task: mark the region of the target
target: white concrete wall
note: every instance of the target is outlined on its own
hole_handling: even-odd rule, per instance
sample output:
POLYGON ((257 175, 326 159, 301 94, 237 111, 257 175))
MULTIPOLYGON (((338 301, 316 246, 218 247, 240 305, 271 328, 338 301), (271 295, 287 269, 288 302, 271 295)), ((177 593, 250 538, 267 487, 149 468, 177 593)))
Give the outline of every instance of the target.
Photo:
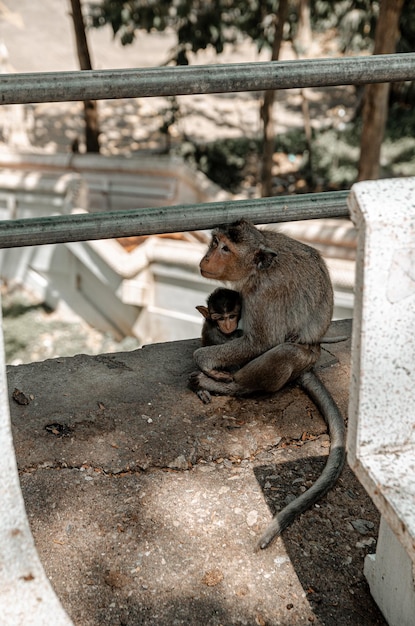
POLYGON ((27 518, 20 488, 11 432, 6 375, 4 361, 3 333, 0 328, 0 500, 1 504, 0 515, 0 622, 6 626, 48 626, 52 623, 57 626, 68 626, 72 623, 63 609, 46 576, 37 554, 27 518))
POLYGON ((415 591, 411 563, 415 563, 415 383, 415 178, 362 182, 353 186, 349 201, 350 210, 358 232, 358 242, 356 266, 356 292, 353 328, 351 385, 349 406, 348 447, 349 463, 381 512, 382 516, 382 529, 376 555, 367 562, 366 571, 373 596, 385 615, 390 626, 415 626, 415 591))

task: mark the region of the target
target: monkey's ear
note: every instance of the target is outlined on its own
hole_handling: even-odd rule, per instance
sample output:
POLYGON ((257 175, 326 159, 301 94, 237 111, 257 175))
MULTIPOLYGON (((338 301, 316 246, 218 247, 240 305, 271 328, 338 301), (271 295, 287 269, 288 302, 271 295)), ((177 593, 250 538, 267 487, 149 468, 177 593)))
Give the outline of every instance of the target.
POLYGON ((195 307, 201 314, 205 319, 208 319, 210 317, 208 308, 205 306, 200 305, 195 307))
POLYGON ((255 253, 254 261, 256 265, 259 270, 264 269, 268 269, 271 265, 274 259, 277 255, 276 252, 268 248, 261 248, 255 253))

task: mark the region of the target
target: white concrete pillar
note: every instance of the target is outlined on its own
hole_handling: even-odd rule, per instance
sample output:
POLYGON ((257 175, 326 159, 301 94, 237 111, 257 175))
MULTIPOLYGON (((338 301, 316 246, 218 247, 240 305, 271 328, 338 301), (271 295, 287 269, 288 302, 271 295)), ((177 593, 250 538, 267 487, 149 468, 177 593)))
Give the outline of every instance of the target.
POLYGON ((348 440, 349 463, 381 512, 383 520, 377 556, 366 563, 366 573, 375 599, 392 626, 415 625, 414 599, 415 593, 411 567, 406 566, 415 559, 415 178, 362 182, 353 186, 348 202, 352 217, 358 232, 355 305, 353 327, 351 383, 349 409, 348 440), (389 547, 392 543, 401 560, 391 559, 389 547), (385 580, 390 587, 398 591, 386 594, 385 580), (397 601, 401 606, 397 612, 397 601))
POLYGON ((21 493, 11 432, 6 375, 4 361, 3 333, 0 329, 0 504, 0 623, 9 626, 70 626, 72 623, 62 607, 51 586, 38 557, 26 515, 23 498, 21 493))
POLYGON ((371 593, 390 626, 414 626, 415 622, 414 563, 389 527, 384 517, 382 516, 379 533, 376 554, 366 555, 364 572, 370 587, 371 593))

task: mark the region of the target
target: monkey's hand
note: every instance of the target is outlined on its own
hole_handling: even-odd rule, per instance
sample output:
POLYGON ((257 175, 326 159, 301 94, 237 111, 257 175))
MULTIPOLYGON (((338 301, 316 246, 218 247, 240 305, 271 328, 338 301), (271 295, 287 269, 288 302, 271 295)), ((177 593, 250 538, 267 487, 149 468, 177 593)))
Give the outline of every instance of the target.
POLYGON ((197 367, 209 377, 222 382, 232 382, 233 380, 228 372, 236 370, 264 352, 263 347, 254 346, 245 335, 220 345, 205 346, 198 349, 192 354, 197 367), (228 379, 216 378, 216 372, 226 372, 228 379))

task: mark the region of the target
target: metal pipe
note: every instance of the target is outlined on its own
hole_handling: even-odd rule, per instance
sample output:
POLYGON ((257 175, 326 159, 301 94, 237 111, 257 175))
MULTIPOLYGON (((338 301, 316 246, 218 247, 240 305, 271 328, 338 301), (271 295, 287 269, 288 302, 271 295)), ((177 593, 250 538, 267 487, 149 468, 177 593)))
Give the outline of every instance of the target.
POLYGON ((349 216, 346 201, 349 191, 342 191, 267 198, 261 199, 206 203, 195 205, 183 205, 94 213, 81 213, 66 215, 0 221, 0 248, 6 248, 111 238, 208 229, 212 228, 219 224, 229 223, 243 216, 258 224, 265 224, 300 220, 349 216))
POLYGON ((415 80, 415 53, 322 59, 198 66, 127 69, 119 70, 101 70, 42 73, 2 74, 0 86, 0 104, 15 104, 124 98, 235 92, 304 87, 314 87, 415 80))

